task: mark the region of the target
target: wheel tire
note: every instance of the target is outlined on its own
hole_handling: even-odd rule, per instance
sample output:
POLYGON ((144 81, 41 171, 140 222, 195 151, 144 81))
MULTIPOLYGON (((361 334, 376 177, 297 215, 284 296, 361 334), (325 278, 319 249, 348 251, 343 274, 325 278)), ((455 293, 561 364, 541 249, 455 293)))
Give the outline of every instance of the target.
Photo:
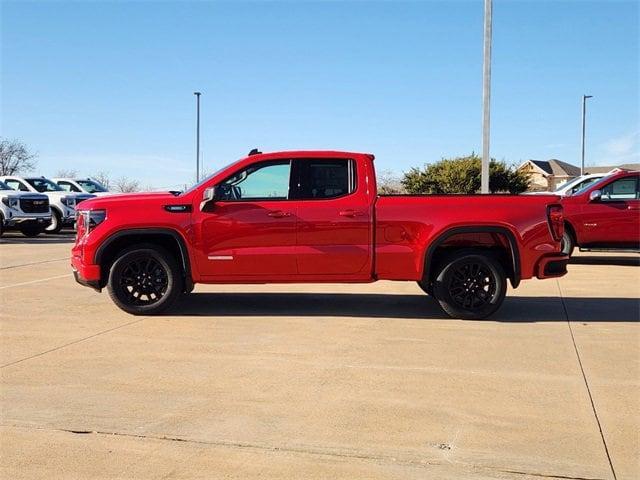
POLYGON ((51 223, 45 229, 45 233, 50 234, 54 234, 59 233, 62 228, 62 222, 60 213, 56 210, 52 208, 51 213, 52 213, 51 218, 51 223))
POLYGON ((153 245, 140 245, 123 251, 111 265, 107 287, 110 297, 117 306, 126 312, 136 315, 152 315, 161 313, 171 306, 180 295, 183 290, 183 278, 182 273, 176 261, 168 251, 161 247, 153 245))
POLYGON ((43 231, 42 227, 38 226, 22 226, 24 227, 20 227, 20 231, 24 236, 29 237, 35 237, 42 233, 43 231))
POLYGON ((568 231, 566 227, 565 228, 561 242, 561 252, 567 255, 571 256, 575 247, 575 243, 572 234, 568 231))
POLYGON ((488 317, 499 309, 504 300, 507 288, 505 271, 500 262, 493 255, 475 250, 462 250, 453 254, 443 262, 434 282, 434 296, 442 309, 452 318, 469 319, 482 319, 488 317))
POLYGON ((421 289, 427 294, 431 296, 433 295, 433 286, 430 282, 423 280, 416 282, 421 289))

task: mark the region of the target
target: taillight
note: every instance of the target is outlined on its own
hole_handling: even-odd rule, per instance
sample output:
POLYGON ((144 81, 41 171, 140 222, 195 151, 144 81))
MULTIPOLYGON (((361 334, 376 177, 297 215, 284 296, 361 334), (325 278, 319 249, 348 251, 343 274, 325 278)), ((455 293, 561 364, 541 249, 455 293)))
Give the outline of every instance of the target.
POLYGON ((550 231, 554 240, 559 241, 561 240, 564 233, 564 222, 563 209, 561 205, 550 205, 547 210, 547 214, 550 231))

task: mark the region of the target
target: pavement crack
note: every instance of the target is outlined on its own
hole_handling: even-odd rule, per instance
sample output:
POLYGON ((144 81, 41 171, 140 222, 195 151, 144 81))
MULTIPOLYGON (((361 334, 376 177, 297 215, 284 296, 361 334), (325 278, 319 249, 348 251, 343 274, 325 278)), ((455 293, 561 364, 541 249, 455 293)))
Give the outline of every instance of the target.
POLYGON ((49 349, 42 352, 25 357, 2 365, 0 365, 0 369, 15 365, 31 359, 39 357, 55 351, 57 351, 65 348, 113 331, 138 323, 149 317, 143 317, 136 320, 110 328, 85 337, 77 339, 62 345, 49 349))
MULTIPOLYGON (((398 453, 394 455, 377 454, 372 452, 317 446, 282 446, 238 441, 212 440, 206 440, 182 437, 174 435, 150 434, 141 434, 103 430, 73 429, 28 425, 14 425, 2 424, 1 427, 9 427, 62 432, 82 436, 91 434, 108 437, 122 437, 145 440, 165 441, 197 445, 236 449, 243 449, 267 452, 277 452, 306 455, 353 459, 383 463, 390 463, 415 468, 420 468, 450 466, 450 462, 446 463, 431 459, 417 458, 415 456, 398 453)), ((498 472, 518 475, 563 480, 606 480, 598 477, 588 477, 534 472, 502 468, 489 465, 479 465, 463 462, 455 462, 459 467, 472 471, 498 472)))
POLYGON ((560 475, 550 474, 546 474, 533 472, 513 470, 499 469, 495 469, 501 472, 519 475, 547 478, 567 480, 602 480, 604 479, 589 477, 581 477, 560 475))
POLYGON ((564 313, 577 359, 588 395, 594 416, 597 424, 611 472, 614 480, 617 480, 617 476, 613 464, 610 453, 608 448, 603 430, 597 411, 591 390, 587 378, 573 331, 567 308, 560 284, 559 280, 556 279, 560 298, 563 307, 564 313))

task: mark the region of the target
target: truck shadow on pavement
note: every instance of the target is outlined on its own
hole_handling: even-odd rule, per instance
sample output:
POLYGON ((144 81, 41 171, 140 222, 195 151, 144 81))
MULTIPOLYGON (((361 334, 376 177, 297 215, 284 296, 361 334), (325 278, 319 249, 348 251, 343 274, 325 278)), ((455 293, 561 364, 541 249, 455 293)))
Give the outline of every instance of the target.
MULTIPOLYGON (((433 299, 425 295, 394 294, 286 293, 192 293, 177 304, 168 314, 174 316, 263 316, 344 317, 404 319, 449 319, 440 309, 433 299)), ((484 321, 513 322, 558 322, 567 321, 567 312, 570 321, 591 322, 640 322, 640 300, 636 298, 564 298, 564 302, 558 297, 507 297, 501 309, 492 317, 484 321)))
POLYGON ((71 244, 75 242, 75 232, 67 232, 55 234, 47 234, 43 233, 35 237, 26 237, 17 232, 6 232, 0 239, 0 244, 62 244, 66 243, 71 244))
POLYGON ((636 256, 575 256, 570 259, 570 264, 583 265, 600 265, 631 266, 640 266, 640 255, 636 256))

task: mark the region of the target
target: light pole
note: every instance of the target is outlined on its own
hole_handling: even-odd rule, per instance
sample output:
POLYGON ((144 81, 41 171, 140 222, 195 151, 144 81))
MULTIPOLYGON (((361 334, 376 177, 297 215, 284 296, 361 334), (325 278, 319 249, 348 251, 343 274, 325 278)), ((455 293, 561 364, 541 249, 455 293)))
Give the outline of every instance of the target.
POLYGON ((200 165, 200 100, 201 92, 193 92, 197 100, 197 111, 196 134, 196 183, 200 182, 199 181, 200 165))
POLYGON ((594 97, 591 95, 582 95, 582 125, 581 148, 581 175, 584 175, 585 157, 585 142, 586 120, 586 99, 594 97))
POLYGON ((483 124, 481 174, 481 193, 489 193, 489 175, 490 153, 490 104, 491 82, 491 58, 492 36, 492 0, 484 0, 484 33, 483 64, 483 124))

